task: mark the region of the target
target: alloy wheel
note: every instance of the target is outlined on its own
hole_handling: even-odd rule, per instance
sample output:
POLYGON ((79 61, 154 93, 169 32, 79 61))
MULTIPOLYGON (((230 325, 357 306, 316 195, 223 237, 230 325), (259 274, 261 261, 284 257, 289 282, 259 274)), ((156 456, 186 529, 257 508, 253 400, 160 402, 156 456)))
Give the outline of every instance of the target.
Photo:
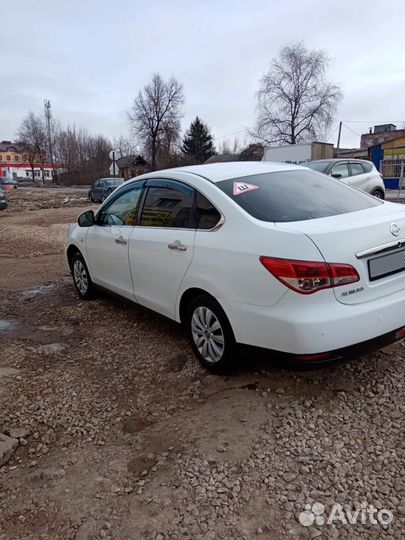
POLYGON ((80 260, 75 260, 73 266, 73 276, 76 286, 82 295, 85 295, 87 292, 89 284, 88 279, 87 272, 83 264, 80 260))
POLYGON ((224 331, 216 315, 208 308, 204 306, 200 306, 194 310, 191 321, 191 328, 193 340, 201 356, 209 363, 215 363, 221 360, 224 353, 225 345, 224 331))

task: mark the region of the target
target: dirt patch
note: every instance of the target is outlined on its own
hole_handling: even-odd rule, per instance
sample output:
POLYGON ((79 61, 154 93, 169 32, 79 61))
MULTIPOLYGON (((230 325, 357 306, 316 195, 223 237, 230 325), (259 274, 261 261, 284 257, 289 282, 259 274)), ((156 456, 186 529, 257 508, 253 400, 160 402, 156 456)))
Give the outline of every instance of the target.
POLYGON ((332 368, 295 372, 249 352, 243 353, 240 367, 228 378, 208 374, 196 361, 180 327, 138 307, 102 294, 90 303, 78 300, 63 260, 62 248, 68 222, 78 215, 80 208, 61 208, 8 214, 0 219, 7 241, 0 246, 8 258, 1 258, 1 319, 4 323, 0 334, 0 425, 5 433, 10 426, 28 431, 8 463, 0 469, 0 539, 37 537, 45 539, 196 538, 400 538, 404 528, 403 402, 404 398, 403 343, 332 368), (336 502, 343 505, 374 503, 393 512, 394 520, 388 528, 341 524, 327 528, 302 526, 298 519, 305 506, 319 501, 329 509, 336 502))
MULTIPOLYGON (((34 284, 32 294, 40 293, 47 281, 55 279, 68 272, 63 252, 63 247, 66 237, 69 224, 74 222, 83 209, 81 208, 73 207, 60 209, 35 210, 28 212, 13 211, 9 213, 4 212, 0 213, 0 224, 2 231, 2 240, 0 246, 1 268, 0 293, 7 291, 25 288, 29 289, 34 284), (39 284, 41 288, 37 290, 39 284)), ((27 290, 27 295, 31 294, 27 290)))

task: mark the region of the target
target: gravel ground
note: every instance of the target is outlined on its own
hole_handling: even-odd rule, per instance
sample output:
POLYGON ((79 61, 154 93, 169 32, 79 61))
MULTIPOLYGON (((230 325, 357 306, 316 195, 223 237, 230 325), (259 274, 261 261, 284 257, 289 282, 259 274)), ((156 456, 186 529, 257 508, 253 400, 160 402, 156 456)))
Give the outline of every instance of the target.
POLYGON ((68 221, 73 221, 82 208, 63 208, 1 213, 2 238, 0 267, 2 279, 0 338, 0 432, 11 435, 20 443, 11 458, 0 469, 0 539, 21 538, 105 539, 140 538, 292 538, 404 538, 404 343, 399 343, 384 350, 332 367, 300 372, 284 369, 270 359, 244 350, 239 366, 230 377, 209 375, 196 363, 182 331, 174 324, 143 309, 104 295, 91 302, 79 302, 65 268, 61 252, 68 221), (365 512, 371 506, 392 512, 392 521, 385 526, 360 517, 350 525, 347 510, 365 512), (335 504, 342 505, 343 518, 338 519, 335 504), (335 507, 335 519, 330 523, 325 522, 335 507))

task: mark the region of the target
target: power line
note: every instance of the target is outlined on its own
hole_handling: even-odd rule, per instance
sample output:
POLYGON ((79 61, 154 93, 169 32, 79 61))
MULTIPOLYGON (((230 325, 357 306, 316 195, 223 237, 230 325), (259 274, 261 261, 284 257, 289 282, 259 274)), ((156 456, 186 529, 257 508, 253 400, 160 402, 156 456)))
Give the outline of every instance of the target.
POLYGON ((342 122, 342 125, 347 129, 358 136, 361 137, 361 134, 358 133, 349 127, 350 126, 344 125, 346 124, 342 122))
POLYGON ((214 140, 225 138, 234 135, 244 132, 248 132, 249 130, 248 128, 244 128, 244 129, 230 133, 229 133, 225 135, 214 137, 213 140, 214 140))

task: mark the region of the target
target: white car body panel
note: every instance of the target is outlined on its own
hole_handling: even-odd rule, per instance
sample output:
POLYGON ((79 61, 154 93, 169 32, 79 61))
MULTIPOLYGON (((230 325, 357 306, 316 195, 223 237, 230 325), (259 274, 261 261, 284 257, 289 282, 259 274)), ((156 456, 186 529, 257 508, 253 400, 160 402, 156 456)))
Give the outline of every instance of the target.
MULTIPOLYGON (((215 231, 178 229, 160 227, 94 226, 87 229, 75 225, 69 229, 67 246, 76 245, 81 252, 94 282, 180 322, 180 304, 183 294, 190 289, 202 289, 217 299, 229 319, 237 342, 297 354, 314 354, 349 346, 395 330, 405 324, 404 272, 370 283, 368 279, 366 259, 356 259, 356 253, 395 240, 388 228, 393 221, 402 229, 398 241, 404 241, 404 206, 388 203, 365 210, 330 217, 285 223, 260 222, 249 214, 214 184, 229 178, 239 179, 254 174, 278 171, 307 169, 303 167, 272 163, 234 162, 159 171, 138 177, 134 181, 152 178, 173 179, 191 185, 212 202, 223 215, 224 224, 215 231), (360 281, 354 284, 303 295, 289 289, 274 277, 260 262, 260 256, 265 256, 308 261, 353 264, 360 276, 360 281), (188 248, 182 251, 168 249, 168 244, 178 240, 188 248), (347 297, 341 294, 355 287, 364 289, 347 297), (127 244, 118 244, 114 241, 121 236, 127 244)), ((111 196, 116 196, 122 187, 111 196)))
POLYGON ((360 174, 341 179, 341 181, 356 188, 371 194, 374 190, 379 189, 385 194, 385 186, 383 181, 379 173, 373 164, 372 170, 368 173, 360 174))
POLYGON ((176 318, 175 309, 178 292, 183 278, 189 267, 193 257, 195 230, 176 229, 153 227, 134 227, 129 240, 129 261, 133 277, 134 289, 134 294, 138 302, 145 306, 173 319, 176 318), (169 244, 178 242, 187 249, 183 250, 169 249, 169 244))
MULTIPOLYGON (((398 273, 376 281, 370 282, 368 278, 368 261, 371 257, 358 259, 356 254, 393 241, 405 242, 405 208, 401 205, 385 202, 377 207, 352 213, 314 220, 277 224, 280 229, 299 231, 311 238, 320 250, 326 262, 350 263, 359 272, 361 285, 357 283, 339 287, 334 289, 335 295, 340 302, 354 304, 360 303, 383 297, 404 289, 404 273, 398 273), (390 232, 390 223, 394 223, 401 228, 402 234, 396 238, 390 232), (362 286, 362 290, 354 294, 345 294, 351 290, 362 286)), ((373 256, 378 257, 379 253, 373 256)))
POLYGON ((96 225, 89 228, 86 237, 86 263, 91 273, 92 279, 95 283, 127 298, 131 300, 135 300, 131 272, 128 259, 128 244, 130 235, 133 231, 132 227, 125 226, 107 225, 102 226, 96 225))

